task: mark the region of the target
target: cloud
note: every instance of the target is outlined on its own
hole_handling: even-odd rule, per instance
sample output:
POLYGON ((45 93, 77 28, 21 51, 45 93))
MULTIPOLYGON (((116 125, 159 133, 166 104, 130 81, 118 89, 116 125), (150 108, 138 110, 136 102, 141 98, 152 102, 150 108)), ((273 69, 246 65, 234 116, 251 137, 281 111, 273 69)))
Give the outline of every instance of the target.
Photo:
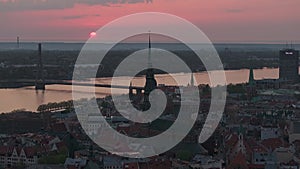
POLYGON ((109 5, 120 4, 124 4, 145 3, 150 3, 154 0, 0 0, 0 11, 14 11, 35 10, 39 10, 60 9, 71 8, 76 4, 96 5, 111 6, 109 5))
POLYGON ((78 19, 83 18, 91 16, 101 16, 98 14, 94 14, 96 15, 76 15, 64 16, 61 18, 67 20, 78 19))

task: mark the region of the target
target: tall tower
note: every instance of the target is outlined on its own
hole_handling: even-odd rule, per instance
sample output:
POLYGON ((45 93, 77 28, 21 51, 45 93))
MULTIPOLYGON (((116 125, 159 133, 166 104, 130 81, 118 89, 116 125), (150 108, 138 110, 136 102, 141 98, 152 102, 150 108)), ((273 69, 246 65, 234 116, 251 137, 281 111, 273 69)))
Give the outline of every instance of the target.
POLYGON ((17 40, 17 47, 19 50, 20 46, 20 37, 18 35, 17 40))
POLYGON ((250 99, 254 96, 256 96, 257 92, 256 87, 256 83, 254 77, 254 73, 253 68, 250 68, 249 78, 248 82, 248 86, 246 87, 247 91, 247 92, 248 99, 250 99))
POLYGON ((190 84, 193 88, 194 84, 195 86, 194 81, 194 77, 192 72, 191 75, 190 84))
POLYGON ((130 82, 129 90, 129 94, 130 100, 133 96, 133 93, 132 82, 130 82))
POLYGON ((280 69, 279 74, 279 78, 282 80, 286 81, 297 82, 299 79, 299 75, 298 71, 299 67, 299 51, 292 49, 283 49, 285 50, 280 50, 280 60, 279 67, 280 69))
POLYGON ((149 100, 149 96, 151 91, 157 88, 157 83, 155 79, 154 72, 152 67, 151 54, 151 41, 150 32, 149 34, 148 51, 148 66, 146 74, 146 82, 144 88, 144 103, 143 110, 148 110, 150 107, 151 106, 149 100))
POLYGON ((38 90, 45 90, 45 82, 43 73, 43 69, 42 54, 42 45, 40 42, 38 45, 38 60, 36 76, 35 85, 35 89, 38 90))
POLYGON ((249 81, 248 79, 249 86, 254 86, 255 85, 254 74, 253 68, 250 68, 249 81))

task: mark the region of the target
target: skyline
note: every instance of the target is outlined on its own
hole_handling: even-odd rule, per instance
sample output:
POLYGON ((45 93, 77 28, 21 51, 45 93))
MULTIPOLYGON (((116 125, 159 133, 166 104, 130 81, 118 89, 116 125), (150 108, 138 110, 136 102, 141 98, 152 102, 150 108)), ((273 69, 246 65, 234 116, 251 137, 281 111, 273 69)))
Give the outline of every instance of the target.
POLYGON ((90 33, 96 31, 104 25, 118 18, 123 16, 140 12, 161 12, 173 14, 188 20, 201 29, 210 39, 214 43, 279 43, 284 44, 287 42, 300 43, 300 24, 297 17, 297 8, 300 4, 300 1, 292 0, 280 1, 282 0, 267 0, 261 1, 257 0, 249 1, 234 0, 220 1, 189 0, 183 1, 177 0, 173 1, 167 0, 126 0, 122 1, 114 0, 90 0, 86 1, 80 0, 61 1, 55 0, 50 1, 44 0, 0 0, 0 22, 5 24, 1 24, 0 41, 6 41, 15 42, 18 35, 21 39, 21 42, 28 41, 83 42, 89 38, 90 33))

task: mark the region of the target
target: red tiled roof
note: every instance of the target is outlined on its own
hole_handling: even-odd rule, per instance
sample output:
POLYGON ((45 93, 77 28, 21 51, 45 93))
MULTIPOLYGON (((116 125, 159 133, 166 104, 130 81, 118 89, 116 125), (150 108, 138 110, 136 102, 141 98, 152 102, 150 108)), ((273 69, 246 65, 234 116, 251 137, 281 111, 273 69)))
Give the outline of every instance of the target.
POLYGON ((239 152, 235 157, 230 163, 228 167, 225 169, 234 169, 240 167, 238 168, 248 169, 248 165, 245 157, 242 153, 243 152, 239 152))
POLYGON ((272 138, 264 140, 260 143, 269 149, 271 149, 273 151, 277 148, 282 147, 286 147, 287 145, 287 143, 283 143, 285 142, 279 138, 272 138))
POLYGON ((23 147, 25 148, 19 147, 3 146, 1 146, 0 149, 0 155, 6 155, 10 156, 13 152, 15 149, 17 152, 18 156, 20 155, 22 150, 24 150, 26 157, 32 157, 37 154, 38 150, 38 148, 36 147, 23 147))
POLYGON ((26 147, 25 146, 24 151, 26 155, 26 157, 32 157, 37 154, 37 149, 33 147, 26 147))
POLYGON ((67 129, 64 123, 57 123, 52 126, 51 127, 54 132, 67 132, 67 129))
POLYGON ((250 164, 248 165, 249 169, 264 169, 265 167, 265 165, 261 164, 250 164))
POLYGON ((13 147, 9 146, 0 146, 0 155, 11 154, 13 151, 13 147))
POLYGON ((294 160, 292 160, 287 163, 281 163, 282 165, 293 166, 297 166, 300 164, 294 160))
POLYGON ((262 145, 257 143, 258 142, 253 139, 254 138, 249 138, 249 139, 243 141, 247 144, 246 145, 247 153, 256 152, 264 153, 269 151, 262 145))
POLYGON ((67 147, 68 146, 64 143, 66 142, 60 141, 62 142, 56 143, 56 145, 58 150, 64 150, 62 149, 67 147))
POLYGON ((225 145, 229 147, 234 147, 232 146, 236 145, 237 141, 238 143, 238 138, 237 134, 231 134, 228 139, 228 141, 227 139, 225 145))

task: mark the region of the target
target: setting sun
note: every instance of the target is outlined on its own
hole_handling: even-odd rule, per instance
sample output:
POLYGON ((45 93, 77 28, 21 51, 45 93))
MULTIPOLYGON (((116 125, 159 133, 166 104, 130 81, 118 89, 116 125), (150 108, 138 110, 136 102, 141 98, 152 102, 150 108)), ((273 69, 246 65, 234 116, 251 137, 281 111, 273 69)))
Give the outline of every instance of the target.
POLYGON ((96 36, 97 35, 96 32, 91 32, 90 35, 91 38, 96 36))

